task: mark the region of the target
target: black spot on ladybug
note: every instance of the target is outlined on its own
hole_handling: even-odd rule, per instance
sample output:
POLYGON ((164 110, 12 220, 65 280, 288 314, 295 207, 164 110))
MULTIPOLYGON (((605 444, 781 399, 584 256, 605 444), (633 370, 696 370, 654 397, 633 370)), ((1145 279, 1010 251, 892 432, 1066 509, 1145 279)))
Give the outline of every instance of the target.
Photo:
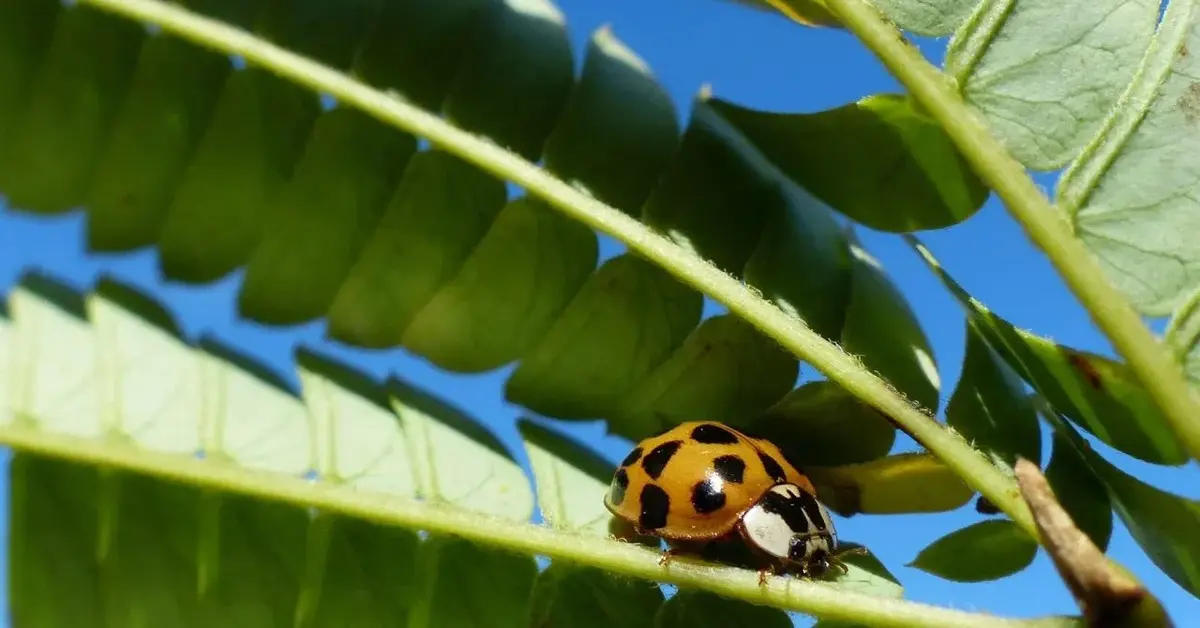
POLYGON ((709 514, 721 509, 726 504, 726 497, 723 491, 708 480, 703 480, 694 485, 691 500, 693 507, 698 514, 709 514))
POLYGON ((629 479, 625 469, 617 469, 610 490, 610 500, 613 505, 619 505, 623 502, 629 483, 629 479))
POLYGON ((724 481, 739 484, 743 482, 744 474, 746 467, 746 463, 739 456, 730 454, 717 457, 713 462, 713 467, 715 471, 724 481))
POLYGON ((653 484, 646 484, 640 494, 641 509, 638 522, 639 527, 645 530, 654 530, 666 526, 670 505, 670 499, 667 493, 661 488, 653 484))
POLYGON ((683 442, 677 440, 664 443, 656 447, 642 459, 641 464, 646 473, 653 479, 658 479, 668 463, 674 455, 682 446, 683 442))
POLYGON ((777 461, 767 454, 763 452, 759 452, 758 454, 761 461, 768 476, 778 482, 782 482, 786 481, 786 475, 782 467, 777 461))
POLYGON ((637 447, 632 450, 622 462, 620 466, 626 467, 635 463, 640 459, 643 452, 642 447, 637 447))
POLYGON ((691 433, 691 438, 698 443, 709 444, 735 444, 740 441, 735 434, 724 428, 714 424, 705 423, 694 428, 691 433))

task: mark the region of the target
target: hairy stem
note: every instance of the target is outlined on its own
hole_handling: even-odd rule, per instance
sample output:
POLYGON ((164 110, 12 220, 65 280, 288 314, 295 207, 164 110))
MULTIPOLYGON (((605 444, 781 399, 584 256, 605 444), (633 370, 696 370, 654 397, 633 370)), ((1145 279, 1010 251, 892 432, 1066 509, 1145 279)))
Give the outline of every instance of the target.
POLYGON ((764 590, 755 573, 740 569, 676 560, 667 567, 658 565, 659 552, 639 545, 561 531, 546 527, 488 516, 462 509, 364 491, 325 482, 314 483, 302 478, 246 469, 235 464, 147 450, 133 445, 59 435, 26 426, 33 419, 0 427, 0 442, 21 451, 95 465, 102 468, 130 471, 206 488, 232 492, 350 516, 383 524, 456 536, 485 545, 597 567, 633 577, 708 590, 723 596, 846 622, 889 628, 1077 628, 1083 625, 1076 618, 1056 617, 1032 620, 1007 619, 849 591, 833 585, 798 579, 774 579, 764 590))
POLYGON ((583 193, 530 162, 483 138, 454 127, 438 116, 361 83, 340 72, 254 37, 244 31, 157 0, 78 0, 83 3, 133 19, 157 24, 165 31, 208 48, 244 57, 246 61, 313 90, 333 95, 343 105, 352 106, 390 125, 429 139, 431 143, 500 178, 511 180, 576 220, 619 239, 632 250, 672 273, 676 278, 719 301, 827 377, 893 419, 972 487, 981 493, 1035 539, 1039 536, 1028 508, 1020 498, 1017 484, 956 433, 946 429, 834 343, 825 339, 801 322, 753 293, 739 281, 627 215, 583 193))
POLYGON ((840 17, 844 25, 864 42, 942 127, 981 177, 997 193, 1012 216, 1022 225, 1029 238, 1047 255, 1064 280, 1135 373, 1173 429, 1177 437, 1194 459, 1200 460, 1200 407, 1171 352, 1156 340, 1127 300, 1107 281, 1094 257, 1074 235, 1059 213, 1018 163, 989 131, 977 114, 963 101, 948 77, 935 68, 866 0, 825 0, 828 7, 840 17))

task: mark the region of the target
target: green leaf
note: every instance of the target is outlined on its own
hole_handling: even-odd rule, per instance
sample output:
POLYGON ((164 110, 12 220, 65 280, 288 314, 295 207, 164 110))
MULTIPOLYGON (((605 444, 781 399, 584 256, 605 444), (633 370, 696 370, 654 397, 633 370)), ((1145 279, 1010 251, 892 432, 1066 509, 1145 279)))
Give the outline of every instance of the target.
POLYGON ((21 116, 26 110, 31 86, 36 80, 40 62, 52 39, 56 19, 62 8, 62 4, 37 0, 13 0, 0 5, 0 164, 6 158, 4 147, 11 146, 13 134, 18 133, 21 116))
MULTIPOLYGON (((145 39, 128 94, 115 121, 108 143, 100 159, 85 203, 88 207, 87 244, 92 251, 127 251, 156 243, 176 188, 196 147, 202 140, 223 87, 233 70, 230 60, 171 36, 164 35, 145 39)), ((247 28, 261 9, 263 1, 195 0, 186 3, 199 10, 215 13, 230 23, 247 28)), ((31 4, 46 5, 53 4, 35 1, 31 4)))
POLYGON ((822 502, 842 516, 850 516, 857 513, 876 514, 890 514, 924 512, 941 512, 956 509, 969 501, 974 492, 956 475, 933 455, 926 453, 902 453, 865 463, 832 467, 805 467, 822 502))
POLYGON ((781 611, 767 607, 721 597, 705 592, 681 589, 661 607, 654 624, 655 628, 723 628, 729 626, 752 626, 766 628, 789 628, 792 624, 787 615, 781 611))
POLYGON ((1176 355, 1183 366, 1186 374, 1194 386, 1200 387, 1200 287, 1198 287, 1180 307, 1173 312, 1164 335, 1164 342, 1174 349, 1176 355))
POLYGON ((799 367, 796 359, 738 316, 720 315, 705 320, 668 359, 641 380, 623 400, 620 408, 609 421, 611 430, 635 440, 660 432, 663 428, 700 417, 740 427, 789 391, 798 377, 799 367))
POLYGON ((521 3, 493 2, 481 11, 466 53, 443 105, 445 116, 455 125, 486 136, 527 159, 537 159, 567 101, 574 78, 574 62, 566 29, 565 18, 557 7, 547 0, 527 0, 521 3))
POLYGON ((813 381, 793 390, 747 427, 753 434, 766 438, 780 447, 789 460, 801 462, 805 465, 830 466, 868 462, 885 456, 891 449, 896 437, 896 427, 883 415, 848 392, 838 384, 828 381, 813 381))
POLYGON ((709 106, 787 176, 838 211, 867 226, 884 231, 901 232, 939 228, 956 224, 975 214, 989 193, 936 123, 913 109, 907 97, 886 94, 871 96, 836 109, 810 114, 786 114, 757 111, 718 99, 710 100, 709 106))
POLYGON ((1106 487, 1115 511, 1138 544, 1152 561, 1175 582, 1194 596, 1200 599, 1200 537, 1195 533, 1200 527, 1200 502, 1161 490, 1121 471, 1095 452, 1087 442, 1066 423, 1059 420, 1055 425, 1058 431, 1106 487))
POLYGON ((872 0, 878 9, 901 29, 929 37, 942 37, 953 33, 979 4, 983 4, 984 0, 872 0))
MULTIPOLYGON (((527 353, 542 339, 592 274, 599 254, 596 233, 548 207, 544 201, 529 196, 508 202, 482 239, 466 258, 455 277, 443 285, 418 312, 402 335, 402 345, 443 368, 467 372, 477 372, 497 368, 527 353)), ((404 276, 413 276, 412 268, 406 265, 389 267, 387 272, 405 268, 404 276)), ((386 308, 380 308, 380 318, 386 317, 386 308)))
MULTIPOLYGON (((24 107, 14 102, 12 111, 21 111, 19 123, 14 123, 0 151, 0 189, 4 190, 10 206, 45 213, 69 211, 85 195, 130 82, 146 32, 140 25, 80 4, 63 8, 55 18, 54 32, 43 58, 28 53, 21 55, 27 63, 39 63, 36 78, 13 77, 29 90, 24 107)), ((17 8, 23 15, 15 26, 27 25, 36 28, 47 9, 17 8)), ((36 45, 43 36, 31 32, 32 41, 21 35, 16 44, 36 45)))
POLYGON ((971 442, 974 447, 997 456, 1011 467, 1018 456, 1034 461, 1041 461, 1041 432, 1037 413, 1024 393, 1022 382, 1012 371, 988 346, 974 322, 968 319, 966 327, 966 349, 963 367, 958 384, 946 408, 946 422, 971 442))
POLYGON ((1189 459, 1155 404, 1126 365, 1097 355, 1058 345, 1044 338, 1014 327, 974 299, 945 272, 929 250, 917 241, 909 239, 912 245, 960 303, 989 347, 1051 404, 1053 408, 1113 447, 1143 460, 1159 464, 1180 465, 1189 459))
POLYGON ((590 38, 580 77, 570 100, 545 146, 544 166, 565 181, 582 184, 597 198, 635 217, 678 147, 679 131, 674 103, 643 60, 616 38, 609 25, 596 30, 590 38))
POLYGON ((599 570, 555 562, 539 574, 533 593, 531 625, 540 628, 610 628, 617 625, 623 628, 653 628, 656 614, 663 603, 663 595, 659 588, 644 582, 624 579, 599 570))
POLYGON ((623 255, 608 260, 591 276, 544 336, 525 355, 506 385, 506 398, 541 414, 558 418, 588 418, 613 415, 624 397, 680 347, 700 320, 702 296, 679 283, 666 272, 634 255, 623 255))
POLYGON ((1059 503, 1071 517, 1076 527, 1083 531, 1102 552, 1107 549, 1111 537, 1113 522, 1112 504, 1104 485, 1071 444, 1055 430, 1051 456, 1044 473, 1059 503))
POLYGON ((837 339, 840 335, 851 290, 851 260, 849 244, 844 231, 829 208, 797 185, 781 180, 774 187, 774 193, 763 200, 778 206, 769 218, 756 248, 745 266, 743 276, 763 297, 806 324, 826 339, 837 339))
POLYGON ((823 0, 730 0, 730 1, 763 10, 777 11, 794 21, 803 24, 813 26, 831 26, 840 27, 840 25, 826 6, 823 0))
POLYGON ((504 183, 451 155, 437 149, 418 153, 411 161, 389 203, 361 247, 351 252, 356 258, 328 307, 330 337, 359 346, 382 348, 397 344, 413 319, 445 283, 453 278, 505 206, 504 183))
POLYGON ((1077 6, 1052 0, 1023 0, 1018 4, 991 1, 983 3, 956 34, 946 53, 945 70, 957 80, 964 98, 985 116, 991 131, 1020 162, 1035 170, 1051 170, 1063 166, 1096 134, 1137 68, 1140 55, 1154 33, 1160 4, 1157 0, 1100 0, 1077 6))
POLYGON ((609 487, 615 467, 596 453, 567 437, 522 417, 517 425, 524 442, 536 483, 538 502, 543 518, 548 525, 566 530, 600 536, 608 536, 612 516, 604 505, 604 499, 609 487))
POLYGON ((932 412, 938 407, 940 378, 929 341, 910 306, 876 260, 856 243, 851 242, 853 260, 850 298, 840 344, 848 353, 860 356, 862 363, 904 393, 911 402, 932 412))
POLYGON ((909 566, 946 579, 959 582, 981 582, 999 579, 1021 571, 1032 563, 1038 551, 1037 542, 1009 520, 987 520, 973 524, 942 537, 921 551, 909 566))
POLYGON ((838 559, 846 568, 846 573, 835 577, 839 587, 881 597, 896 598, 903 598, 903 587, 893 573, 872 553, 864 547, 856 543, 839 540, 839 549, 850 549, 863 548, 865 553, 858 554, 843 554, 838 559))
MULTIPOLYGON (((1098 259, 1106 277, 1140 311, 1151 316, 1163 316, 1180 307, 1200 285, 1200 251, 1188 234, 1196 232, 1196 171, 1200 164, 1192 148, 1200 138, 1197 123, 1200 105, 1195 79, 1200 67, 1194 51, 1200 49, 1200 26, 1194 2, 1178 0, 1169 3, 1133 83, 1108 115, 1101 133, 1061 177, 1056 200, 1073 224, 1075 234, 1098 259)), ((1088 5, 1089 12, 1120 5, 1123 12, 1109 15, 1113 24, 1127 24, 1125 29, 1146 31, 1141 41, 1130 39, 1128 51, 1105 52, 1106 57, 1133 63, 1132 47, 1143 49, 1158 16, 1159 4, 1156 0, 1138 1, 1139 15, 1130 15, 1136 4, 1110 1, 1088 5)), ((1101 67, 1097 76, 1107 74, 1101 67)))
MULTIPOLYGON (((291 178, 270 201, 262 237, 247 266, 238 305, 240 314, 273 324, 301 323, 323 315, 333 302, 362 249, 370 239, 416 147, 415 139, 356 110, 338 107, 319 117, 291 178)), ((445 207, 434 200, 434 208, 445 211, 445 207)))
POLYGON ((501 628, 525 628, 529 626, 530 602, 537 570, 533 558, 480 547, 462 539, 432 536, 420 545, 413 571, 424 576, 417 582, 416 601, 409 616, 409 624, 417 626, 443 625, 456 626, 486 625, 501 628))

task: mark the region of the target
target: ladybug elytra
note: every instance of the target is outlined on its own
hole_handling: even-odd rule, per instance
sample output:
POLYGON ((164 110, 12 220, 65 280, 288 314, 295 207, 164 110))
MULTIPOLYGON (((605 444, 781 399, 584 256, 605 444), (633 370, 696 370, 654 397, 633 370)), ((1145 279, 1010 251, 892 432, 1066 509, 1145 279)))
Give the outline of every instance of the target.
POLYGON ((820 576, 837 563, 838 546, 836 531, 826 508, 818 502, 812 482, 787 461, 780 450, 772 443, 715 422, 685 422, 661 434, 641 441, 617 467, 604 504, 613 515, 628 522, 639 534, 663 538, 671 548, 663 556, 664 561, 682 549, 740 540, 767 565, 759 573, 763 582, 767 573, 796 568, 805 576, 820 576))

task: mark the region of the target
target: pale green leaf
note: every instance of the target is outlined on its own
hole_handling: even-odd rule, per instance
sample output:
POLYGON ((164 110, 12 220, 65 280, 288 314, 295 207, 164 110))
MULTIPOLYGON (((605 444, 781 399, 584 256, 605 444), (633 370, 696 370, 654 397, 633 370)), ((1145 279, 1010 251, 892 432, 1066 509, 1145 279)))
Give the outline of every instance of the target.
POLYGON ((1187 375, 1194 387, 1200 388, 1200 286, 1199 286, 1172 315, 1164 335, 1164 341, 1173 348, 1187 375))
POLYGON ((603 504, 615 469, 613 465, 579 443, 546 427, 523 418, 518 423, 536 482, 538 502, 543 518, 548 525, 572 531, 600 536, 608 536, 611 514, 603 504))
POLYGON ((940 37, 951 34, 978 5, 988 0, 872 0, 873 4, 901 29, 920 35, 931 37, 940 37))
MULTIPOLYGON (((1075 233, 1097 257, 1107 277, 1142 313, 1161 317, 1180 307, 1200 284, 1200 248, 1193 234, 1200 232, 1200 212, 1196 212, 1197 171, 1200 164, 1194 148, 1200 140, 1200 93, 1195 78, 1200 72, 1200 63, 1195 52, 1200 49, 1200 6, 1193 0, 1173 0, 1168 6, 1163 21, 1134 84, 1108 120, 1102 133, 1064 174, 1057 193, 1059 203, 1074 225, 1075 233)), ((1151 2, 1148 10, 1157 11, 1159 2, 1151 2)))
POLYGON ((1020 162, 1037 171, 1059 168, 1073 158, 1098 130, 1135 73, 1140 55, 1153 35, 1160 4, 1159 0, 1091 0, 1081 3, 1050 0, 984 0, 956 33, 946 52, 945 71, 956 79, 967 102, 983 113, 992 132, 1020 162))

